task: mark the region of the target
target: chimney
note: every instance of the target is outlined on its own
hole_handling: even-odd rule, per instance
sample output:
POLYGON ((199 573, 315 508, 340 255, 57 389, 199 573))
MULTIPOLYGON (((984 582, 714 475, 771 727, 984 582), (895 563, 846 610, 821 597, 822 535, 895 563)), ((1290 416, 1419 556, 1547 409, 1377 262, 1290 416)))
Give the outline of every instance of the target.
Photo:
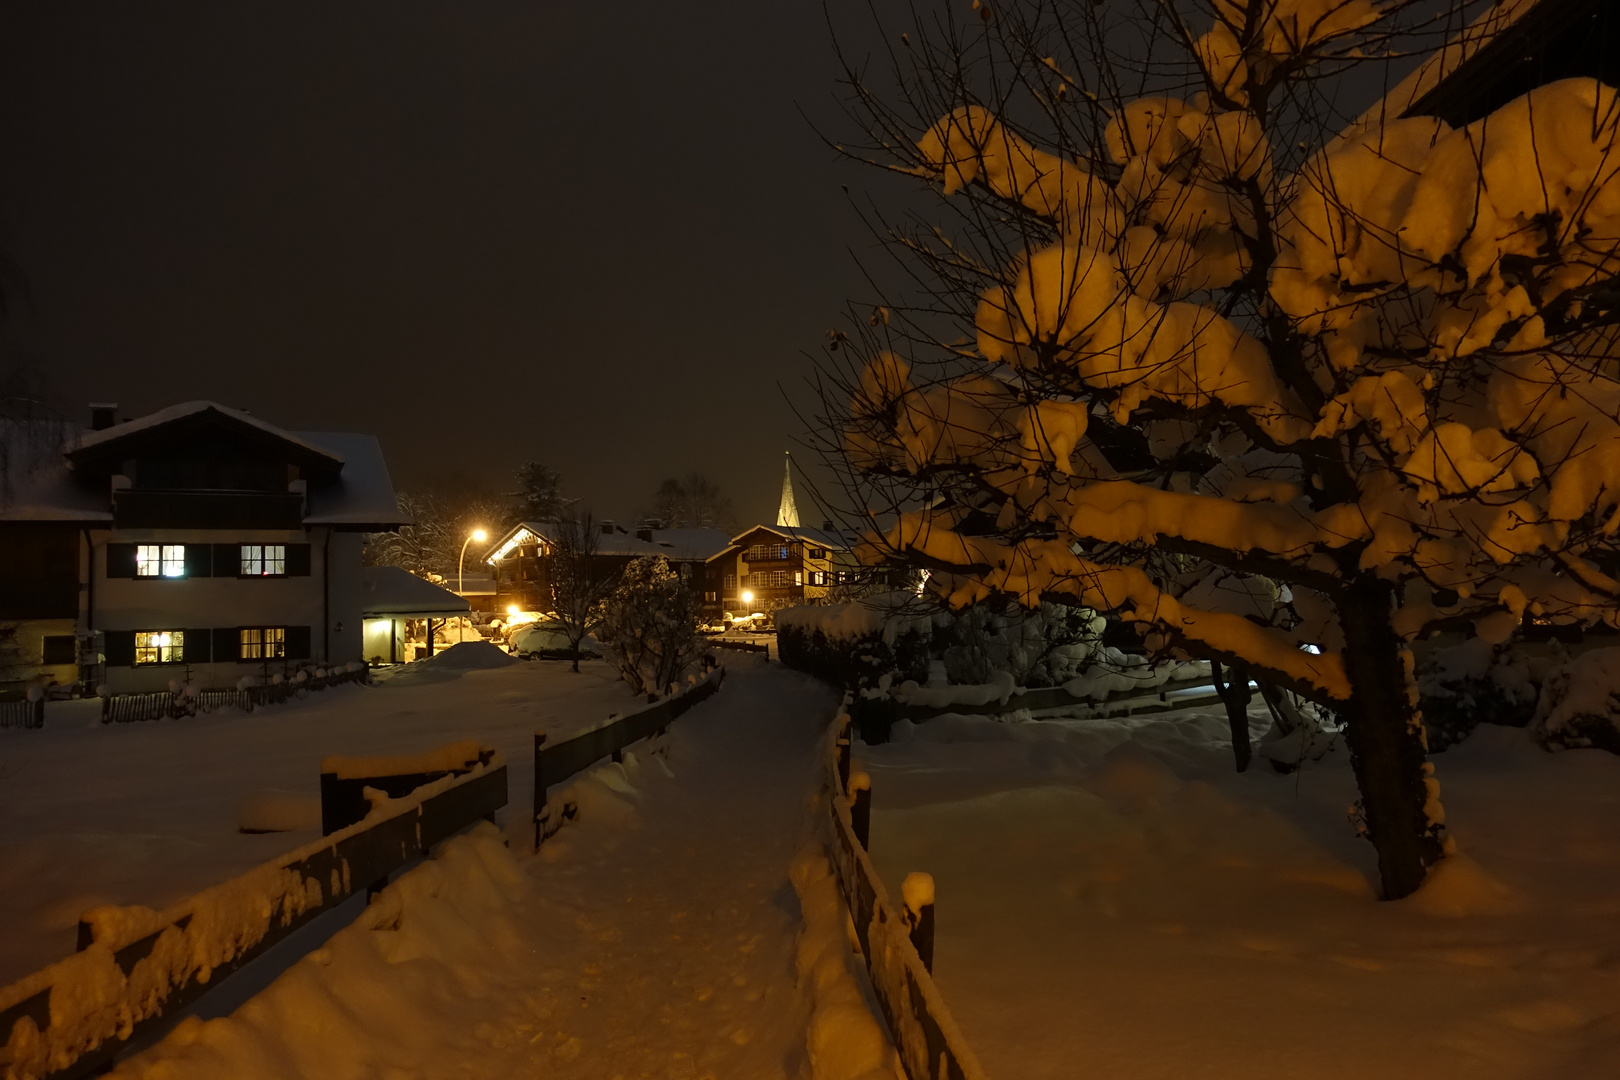
POLYGON ((117 424, 116 415, 118 407, 117 403, 97 403, 93 402, 89 404, 90 416, 90 426, 93 431, 102 431, 117 424))
POLYGON ((834 530, 834 523, 829 519, 824 519, 822 526, 822 530, 830 532, 834 530))
POLYGON ((609 519, 605 519, 600 522, 601 533, 604 535, 611 535, 615 530, 615 525, 613 521, 609 519))
POLYGON ((653 531, 651 527, 638 527, 635 534, 638 539, 644 542, 651 543, 653 540, 653 531))

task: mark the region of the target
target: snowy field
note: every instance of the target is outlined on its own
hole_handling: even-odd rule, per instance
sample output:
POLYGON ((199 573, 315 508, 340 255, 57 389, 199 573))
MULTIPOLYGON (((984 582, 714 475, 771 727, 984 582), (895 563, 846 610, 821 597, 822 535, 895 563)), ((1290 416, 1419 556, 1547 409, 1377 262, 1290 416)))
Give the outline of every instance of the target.
POLYGON ((832 691, 778 665, 746 660, 729 664, 724 690, 677 721, 666 736, 573 784, 580 817, 546 842, 538 858, 482 825, 394 883, 355 922, 226 1019, 184 1021, 168 1039, 113 1074, 126 1080, 289 1080, 425 1080, 530 1077, 797 1080, 804 1058, 805 1009, 794 981, 794 946, 801 917, 788 874, 818 766, 816 746, 837 701, 832 691))
POLYGON ((1459 852, 1413 899, 1387 905, 1374 899, 1373 852, 1346 819, 1356 793, 1343 749, 1295 775, 1277 775, 1263 759, 1243 775, 1233 773, 1223 714, 1217 711, 1131 720, 1012 723, 961 715, 897 726, 895 743, 855 750, 873 785, 872 855, 893 891, 912 869, 932 872, 938 887, 936 978, 989 1075, 997 1080, 1069 1077, 1350 1080, 1424 1078, 1584 1080, 1620 1076, 1620 759, 1599 750, 1546 754, 1521 729, 1482 727, 1466 742, 1434 758, 1459 852))
POLYGON ((459 739, 475 738, 506 753, 511 797, 503 821, 523 836, 532 796, 532 732, 543 725, 555 740, 637 704, 609 664, 587 662, 576 676, 561 662, 518 662, 481 643, 468 648, 477 663, 512 661, 499 668, 471 669, 455 648, 420 664, 394 669, 376 687, 343 686, 249 713, 231 710, 179 720, 102 725, 96 701, 50 703, 44 730, 0 729, 0 985, 73 951, 80 912, 100 904, 139 904, 160 908, 199 888, 214 884, 319 836, 319 762, 324 755, 416 753, 459 739), (237 831, 243 802, 267 792, 304 825, 295 831, 252 835, 237 831))

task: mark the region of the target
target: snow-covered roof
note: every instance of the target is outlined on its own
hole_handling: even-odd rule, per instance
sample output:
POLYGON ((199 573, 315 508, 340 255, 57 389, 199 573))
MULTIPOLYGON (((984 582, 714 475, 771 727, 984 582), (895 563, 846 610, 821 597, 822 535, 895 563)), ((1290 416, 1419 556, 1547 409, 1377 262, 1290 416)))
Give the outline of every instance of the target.
POLYGON ((309 442, 295 434, 258 418, 249 413, 211 401, 199 400, 175 404, 138 418, 122 422, 98 431, 84 432, 62 449, 72 459, 96 455, 97 451, 116 452, 121 444, 148 436, 162 428, 183 421, 204 418, 213 415, 232 423, 244 426, 327 463, 334 469, 342 468, 345 462, 343 457, 309 442))
POLYGON ((313 448, 335 455, 344 463, 336 478, 310 483, 305 524, 364 525, 383 528, 411 522, 410 516, 400 511, 380 444, 374 436, 355 433, 319 432, 297 432, 294 436, 313 448))
MULTIPOLYGON (((614 525, 611 532, 603 532, 598 528, 596 553, 600 556, 633 558, 654 555, 677 561, 704 561, 726 548, 730 541, 723 530, 704 528, 684 528, 641 530, 650 533, 651 540, 643 539, 634 531, 614 525)), ((530 538, 537 539, 549 547, 555 544, 559 525, 555 523, 523 522, 508 531, 491 548, 484 558, 488 561, 497 561, 530 538)))
POLYGON ((368 618, 434 618, 470 611, 470 602, 454 593, 396 566, 369 566, 362 569, 361 603, 363 615, 368 618))

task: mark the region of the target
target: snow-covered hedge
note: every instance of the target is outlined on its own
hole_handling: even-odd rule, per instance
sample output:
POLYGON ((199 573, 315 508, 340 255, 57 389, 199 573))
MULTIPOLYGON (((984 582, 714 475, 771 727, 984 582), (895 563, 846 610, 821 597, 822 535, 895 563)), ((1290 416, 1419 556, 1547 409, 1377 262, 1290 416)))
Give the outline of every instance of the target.
POLYGON ((929 669, 929 640, 933 616, 912 593, 879 594, 848 604, 787 608, 776 612, 779 656, 784 663, 841 687, 874 687, 885 674, 926 683, 929 669))
POLYGON ((1620 754, 1620 647, 1607 647, 1585 652, 1553 672, 1544 685, 1534 718, 1534 732, 1539 741, 1550 750, 1569 748, 1599 748, 1620 754))

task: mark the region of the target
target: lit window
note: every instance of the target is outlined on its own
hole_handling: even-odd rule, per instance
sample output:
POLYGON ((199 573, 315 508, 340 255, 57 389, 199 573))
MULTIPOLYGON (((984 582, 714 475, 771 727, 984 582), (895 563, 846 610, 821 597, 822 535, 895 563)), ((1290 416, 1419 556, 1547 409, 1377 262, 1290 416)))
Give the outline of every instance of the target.
POLYGON ((135 636, 135 661, 136 665, 179 663, 183 658, 183 642, 184 632, 180 630, 163 630, 159 631, 136 631, 135 636))
POLYGON ((244 660, 280 659, 285 657, 285 628, 273 627, 269 628, 243 628, 240 632, 240 658, 244 660))
POLYGON ((286 572, 285 567, 285 545, 267 545, 245 544, 240 546, 240 575, 245 576, 284 576, 286 572))
POLYGON ((136 574, 140 577, 183 577, 185 572, 185 545, 165 545, 143 544, 136 546, 136 574))

